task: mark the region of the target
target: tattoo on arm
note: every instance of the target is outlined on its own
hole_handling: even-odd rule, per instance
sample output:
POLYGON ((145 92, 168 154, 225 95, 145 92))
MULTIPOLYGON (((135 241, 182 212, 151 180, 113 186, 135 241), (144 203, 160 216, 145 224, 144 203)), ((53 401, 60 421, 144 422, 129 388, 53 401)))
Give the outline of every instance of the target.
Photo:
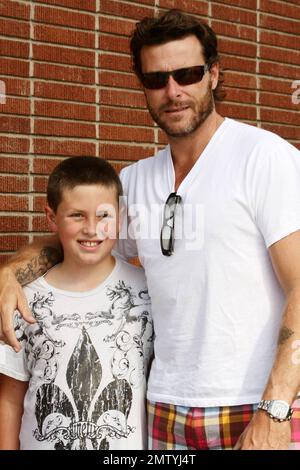
POLYGON ((281 345, 291 337, 294 333, 294 331, 284 326, 283 326, 279 332, 278 345, 281 345))
POLYGON ((39 255, 31 259, 30 261, 24 269, 18 269, 15 274, 17 279, 19 283, 23 286, 36 279, 43 274, 53 266, 62 260, 62 254, 59 250, 52 247, 46 247, 42 249, 39 255))

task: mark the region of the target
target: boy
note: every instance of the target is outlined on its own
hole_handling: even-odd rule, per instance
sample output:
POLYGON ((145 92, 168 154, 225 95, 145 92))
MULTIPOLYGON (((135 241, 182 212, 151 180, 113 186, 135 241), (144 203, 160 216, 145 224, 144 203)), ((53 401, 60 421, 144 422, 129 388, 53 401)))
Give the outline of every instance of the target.
POLYGON ((106 161, 93 157, 73 157, 63 161, 53 171, 48 181, 46 216, 52 230, 58 234, 64 253, 64 261, 24 288, 37 324, 29 325, 17 313, 15 321, 15 329, 24 348, 18 353, 1 344, 0 359, 1 382, 0 387, 0 449, 144 449, 146 444, 145 425, 145 379, 147 364, 152 348, 152 321, 150 317, 150 302, 143 271, 113 257, 112 252, 119 229, 119 214, 118 199, 122 194, 121 183, 113 168, 106 161))

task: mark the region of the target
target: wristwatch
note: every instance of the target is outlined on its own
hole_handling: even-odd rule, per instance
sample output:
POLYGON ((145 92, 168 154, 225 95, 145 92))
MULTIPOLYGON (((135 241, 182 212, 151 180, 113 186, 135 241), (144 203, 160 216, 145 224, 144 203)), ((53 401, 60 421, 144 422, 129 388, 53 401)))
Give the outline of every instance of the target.
POLYGON ((291 420, 292 414, 293 414, 293 410, 286 401, 282 400, 261 400, 258 405, 258 409, 260 409, 266 411, 270 417, 271 418, 276 421, 279 422, 287 421, 291 420))

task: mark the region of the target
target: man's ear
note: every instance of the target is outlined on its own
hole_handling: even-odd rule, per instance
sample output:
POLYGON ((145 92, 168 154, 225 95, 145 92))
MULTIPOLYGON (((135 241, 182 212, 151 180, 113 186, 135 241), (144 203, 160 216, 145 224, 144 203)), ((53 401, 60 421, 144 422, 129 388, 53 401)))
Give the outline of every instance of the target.
POLYGON ((216 63, 212 65, 210 69, 211 80, 212 86, 212 90, 215 90, 218 84, 219 76, 219 63, 216 63))
POLYGON ((55 212, 47 205, 45 208, 45 210, 46 218, 52 232, 57 232, 56 217, 55 212))

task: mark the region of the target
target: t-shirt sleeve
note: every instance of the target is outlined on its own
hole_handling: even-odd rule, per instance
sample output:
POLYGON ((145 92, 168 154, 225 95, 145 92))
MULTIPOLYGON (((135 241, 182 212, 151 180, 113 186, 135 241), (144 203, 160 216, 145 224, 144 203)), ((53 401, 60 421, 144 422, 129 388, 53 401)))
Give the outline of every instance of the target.
POLYGON ((249 184, 252 188, 251 193, 252 205, 255 219, 258 227, 261 232, 267 247, 269 247, 276 242, 290 234, 300 229, 300 152, 294 147, 282 139, 278 138, 273 142, 255 155, 255 167, 250 173, 249 184))
POLYGON ((136 240, 130 236, 130 218, 128 215, 128 200, 130 172, 128 167, 121 171, 120 176, 123 188, 124 195, 121 202, 120 207, 121 211, 121 228, 118 241, 117 242, 114 250, 115 254, 119 255, 124 259, 128 259, 137 257, 138 255, 136 240))
POLYGON ((22 349, 17 353, 9 346, 1 341, 0 344, 0 373, 21 381, 29 381, 30 375, 26 364, 25 343, 25 328, 27 324, 21 317, 20 312, 16 312, 14 321, 15 329, 16 334, 22 345, 22 349))

